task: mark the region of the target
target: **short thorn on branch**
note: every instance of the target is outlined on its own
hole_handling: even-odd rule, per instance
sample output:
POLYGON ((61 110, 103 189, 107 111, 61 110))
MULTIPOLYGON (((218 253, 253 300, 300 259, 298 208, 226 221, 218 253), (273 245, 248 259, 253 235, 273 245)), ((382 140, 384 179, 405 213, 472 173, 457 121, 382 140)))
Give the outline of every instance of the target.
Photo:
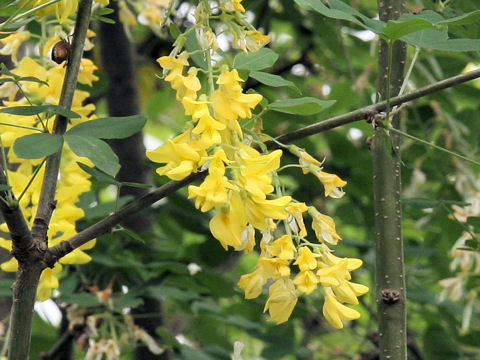
MULTIPOLYGON (((365 118, 367 122, 368 123, 372 124, 373 128, 375 129, 379 126, 382 121, 386 119, 387 115, 387 113, 383 111, 381 112, 372 109, 366 113, 366 118, 365 118)), ((407 106, 408 102, 405 102, 400 105, 393 108, 389 115, 392 116, 396 115, 396 114, 400 113, 401 110, 407 106)))
POLYGON ((400 293, 398 290, 390 289, 383 289, 381 292, 382 301, 386 303, 387 304, 391 305, 399 301, 400 297, 400 293))

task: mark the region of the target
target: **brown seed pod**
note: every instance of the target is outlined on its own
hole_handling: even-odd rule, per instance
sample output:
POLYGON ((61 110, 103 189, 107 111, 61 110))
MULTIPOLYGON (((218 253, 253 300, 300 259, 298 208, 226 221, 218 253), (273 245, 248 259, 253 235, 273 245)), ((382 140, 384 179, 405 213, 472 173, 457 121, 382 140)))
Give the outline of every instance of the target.
POLYGON ((60 64, 64 61, 68 61, 70 56, 71 50, 71 45, 67 40, 63 39, 62 39, 54 45, 51 55, 51 59, 58 64, 60 64))

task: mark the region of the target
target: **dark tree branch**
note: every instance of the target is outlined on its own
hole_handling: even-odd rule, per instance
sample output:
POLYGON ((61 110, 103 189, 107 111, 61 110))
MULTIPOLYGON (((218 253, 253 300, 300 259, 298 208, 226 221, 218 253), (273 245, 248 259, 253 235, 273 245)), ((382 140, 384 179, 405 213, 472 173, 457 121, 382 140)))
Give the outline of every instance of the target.
MULTIPOLYGON (((71 54, 66 67, 66 72, 60 99, 58 104, 69 110, 71 107, 73 98, 77 83, 78 74, 83 53, 87 30, 89 25, 92 2, 92 0, 83 0, 79 4, 72 45, 71 54)), ((32 236, 40 241, 46 241, 46 235, 51 216, 55 206, 54 200, 62 150, 61 150, 47 158, 46 165, 38 207, 32 230, 32 236)), ((54 128, 54 134, 64 134, 69 120, 63 116, 57 115, 55 119, 54 128)))
MULTIPOLYGON (((27 247, 28 252, 25 257, 21 253, 13 255, 19 260, 19 268, 13 290, 13 303, 11 315, 9 346, 9 360, 24 360, 29 358, 33 310, 40 275, 44 268, 54 264, 45 261, 46 250, 47 246, 46 237, 48 226, 55 203, 54 199, 61 155, 61 151, 48 158, 37 213, 31 235, 28 231, 28 228, 18 209, 12 213, 6 212, 12 223, 15 219, 15 226, 19 226, 19 229, 13 229, 12 240, 14 240, 14 251, 16 246, 15 242, 21 241, 21 247, 27 247)), ((77 81, 77 77, 81 59, 91 11, 92 0, 82 0, 79 5, 72 49, 72 54, 68 62, 61 97, 59 103, 66 108, 70 109, 77 81)), ((64 134, 67 125, 68 119, 56 116, 53 132, 59 134, 64 134)))
MULTIPOLYGON (((124 208, 80 232, 71 238, 62 242, 55 246, 48 249, 49 256, 55 261, 69 253, 74 249, 99 236, 110 231, 112 227, 118 224, 126 218, 162 199, 174 192, 187 185, 206 176, 207 172, 203 172, 195 173, 180 181, 171 181, 157 189, 127 204, 124 208)), ((373 105, 361 108, 345 114, 333 117, 305 127, 287 134, 277 137, 276 140, 283 143, 290 143, 327 130, 367 118, 372 113, 385 111, 386 106, 386 102, 384 101, 373 105)), ((404 95, 392 98, 390 102, 391 106, 396 106, 462 83, 475 79, 480 77, 480 69, 452 77, 404 95)), ((273 141, 265 142, 269 148, 274 148, 277 146, 273 141)))

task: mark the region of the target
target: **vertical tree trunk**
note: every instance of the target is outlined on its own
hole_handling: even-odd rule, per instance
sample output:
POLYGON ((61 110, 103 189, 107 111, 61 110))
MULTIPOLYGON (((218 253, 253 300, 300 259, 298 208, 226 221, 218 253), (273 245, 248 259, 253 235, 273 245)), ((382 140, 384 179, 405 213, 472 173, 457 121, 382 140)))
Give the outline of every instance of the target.
MULTIPOLYGON (((131 45, 127 38, 122 24, 118 18, 118 9, 117 2, 112 2, 109 7, 115 10, 111 17, 115 20, 115 24, 100 23, 99 32, 101 47, 102 67, 107 75, 109 82, 109 87, 106 95, 108 108, 110 116, 128 116, 140 113, 133 55, 131 45)), ((145 150, 143 143, 143 137, 140 132, 126 139, 114 140, 109 142, 119 157, 121 169, 117 177, 119 181, 139 182, 148 183, 150 179, 150 170, 146 163, 145 150)), ((141 316, 135 318, 135 323, 148 332, 151 336, 156 337, 155 329, 163 324, 161 303, 158 299, 144 297, 144 304, 131 311, 133 315, 141 315, 150 314, 149 317, 141 316)), ((146 210, 140 215, 125 221, 123 225, 138 233, 144 233, 152 230, 152 219, 146 210)), ((149 360, 168 359, 168 353, 158 355, 152 354, 145 345, 136 348, 136 358, 140 360, 149 360)), ((119 195, 131 195, 138 197, 144 194, 146 190, 132 187, 124 187, 119 195)))
MULTIPOLYGON (((399 138, 394 134, 390 134, 384 129, 380 127, 375 130, 372 144, 373 170, 376 253, 376 299, 378 308, 379 334, 379 352, 380 359, 396 360, 407 360, 406 339, 406 296, 403 251, 401 195, 401 163, 399 157, 399 138)), ((383 101, 387 98, 388 75, 390 63, 390 96, 397 95, 402 84, 406 54, 406 44, 397 41, 392 45, 392 59, 389 59, 389 48, 387 43, 381 39, 379 53, 379 70, 377 90, 383 101)), ((402 12, 402 0, 378 0, 380 20, 397 19, 402 12)), ((392 126, 399 127, 399 116, 395 116, 392 121, 392 126)))

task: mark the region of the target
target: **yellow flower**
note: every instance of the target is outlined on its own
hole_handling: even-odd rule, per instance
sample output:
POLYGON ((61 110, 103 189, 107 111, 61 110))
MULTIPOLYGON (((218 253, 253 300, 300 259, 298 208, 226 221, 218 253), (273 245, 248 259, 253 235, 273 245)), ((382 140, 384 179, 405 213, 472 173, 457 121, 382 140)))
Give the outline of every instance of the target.
POLYGON ((331 287, 336 296, 339 301, 344 302, 355 305, 359 304, 357 297, 363 295, 369 291, 368 287, 364 285, 347 281, 345 281, 336 287, 331 287))
POLYGON ((288 278, 280 278, 269 287, 269 297, 264 308, 264 312, 268 310, 271 318, 273 320, 278 324, 285 322, 288 320, 297 302, 297 297, 295 293, 295 288, 293 282, 288 278))
POLYGON ((302 172, 306 175, 309 171, 310 165, 314 165, 318 167, 322 165, 322 163, 316 159, 303 149, 295 145, 289 145, 288 149, 289 149, 292 154, 296 155, 299 159, 299 163, 302 167, 302 172))
POLYGON ((59 273, 62 269, 62 265, 57 262, 53 268, 47 268, 43 270, 40 276, 39 283, 37 290, 37 300, 42 301, 49 299, 51 295, 53 289, 58 288, 59 284, 58 278, 54 275, 59 273))
MULTIPOLYGON (((190 185, 188 188, 189 198, 196 198, 195 203, 196 208, 201 208, 201 212, 206 212, 216 206, 227 202, 227 189, 234 189, 235 187, 228 180, 226 176, 224 176, 225 171, 225 167, 222 161, 213 161, 210 163, 209 170, 209 174, 205 179, 200 186, 190 185)), ((223 150, 218 150, 214 156, 217 159, 225 156, 223 150)))
POLYGON ((79 71, 78 80, 81 84, 86 84, 90 86, 92 86, 92 82, 97 81, 99 80, 98 76, 94 75, 93 72, 99 68, 94 64, 92 60, 84 58, 83 59, 82 57, 79 71))
MULTIPOLYGON (((327 249, 321 253, 322 260, 325 264, 329 266, 334 265, 344 260, 344 258, 336 257, 338 256, 333 255, 329 249, 327 249)), ((363 264, 362 260, 354 258, 346 258, 347 260, 347 270, 349 271, 353 271, 357 269, 363 264)))
POLYGON ((132 11, 131 11, 126 3, 127 2, 122 1, 118 2, 119 10, 119 18, 122 24, 131 25, 136 25, 137 23, 136 18, 132 11))
POLYGON ((333 287, 338 286, 346 280, 350 280, 351 278, 350 274, 347 270, 348 259, 343 259, 335 265, 319 269, 316 274, 320 277, 320 281, 324 286, 333 287))
POLYGON ((242 246, 242 234, 247 223, 246 217, 245 217, 243 204, 239 195, 234 192, 231 197, 229 204, 230 206, 228 212, 221 209, 217 213, 210 221, 209 226, 212 234, 216 239, 220 241, 221 245, 227 250, 229 245, 235 248, 242 246))
POLYGON ((82 250, 88 250, 94 247, 96 243, 96 239, 93 239, 70 253, 66 255, 59 260, 62 264, 83 264, 87 263, 91 261, 91 257, 82 250))
POLYGON ((0 265, 0 269, 6 272, 14 272, 18 271, 18 261, 13 257, 7 261, 3 263, 0 265))
POLYGON ((282 154, 282 150, 276 150, 268 154, 264 155, 244 144, 237 145, 240 149, 237 160, 240 165, 240 172, 236 173, 238 182, 242 185, 242 187, 250 193, 252 197, 265 199, 267 194, 273 192, 274 188, 271 184, 272 180, 271 172, 279 168, 282 154))
POLYGON ((260 32, 255 30, 248 30, 250 31, 246 31, 245 37, 247 49, 252 52, 256 52, 259 50, 271 41, 271 37, 260 32))
POLYGON ((60 1, 54 4, 55 8, 56 17, 57 17, 59 23, 62 24, 68 17, 76 12, 78 7, 78 0, 60 0, 60 1))
POLYGON ((170 139, 163 145, 154 150, 150 150, 146 152, 147 157, 153 162, 162 163, 166 163, 166 165, 156 169, 156 172, 160 175, 167 175, 170 179, 178 181, 183 179, 192 173, 197 171, 198 164, 201 158, 205 153, 198 142, 193 141, 189 142, 189 133, 184 133, 172 139, 170 139))
POLYGON ((16 32, 4 38, 0 39, 0 42, 4 45, 0 50, 0 54, 5 55, 11 55, 13 63, 17 63, 17 58, 18 50, 23 43, 30 38, 30 31, 19 31, 21 32, 16 32))
POLYGON ((312 173, 321 181, 324 186, 325 190, 325 196, 329 196, 333 198, 341 198, 345 194, 341 188, 347 184, 347 182, 343 180, 339 177, 337 175, 324 172, 320 168, 316 167, 316 169, 312 173))
POLYGON ((302 271, 294 278, 293 283, 298 286, 297 287, 298 290, 308 295, 309 294, 313 292, 317 287, 317 285, 319 282, 318 277, 311 271, 302 271))
POLYGON ((317 268, 317 261, 314 256, 309 247, 305 246, 302 246, 299 250, 299 255, 293 265, 297 265, 301 271, 313 270, 317 268))
POLYGON ((252 299, 258 297, 261 293, 264 286, 267 280, 264 276, 263 271, 259 266, 254 272, 247 274, 241 276, 238 285, 245 293, 245 299, 252 299))
POLYGON ((290 275, 289 261, 274 257, 272 258, 261 256, 258 261, 258 265, 262 268, 266 277, 271 278, 276 278, 288 276, 290 275))
POLYGON ((174 80, 176 76, 182 74, 184 66, 188 66, 188 53, 184 52, 179 55, 179 56, 175 58, 171 56, 163 56, 157 59, 157 61, 164 70, 169 70, 168 74, 165 78, 166 81, 170 81, 174 80))
POLYGON ((325 302, 323 308, 323 314, 329 323, 335 328, 339 329, 343 328, 342 320, 354 320, 359 318, 361 313, 344 305, 337 301, 337 300, 332 294, 327 294, 325 298, 325 302))
POLYGON ((263 97, 258 94, 243 94, 239 81, 243 81, 239 76, 237 70, 228 71, 228 69, 224 68, 217 81, 219 89, 214 92, 211 97, 212 105, 216 118, 224 123, 233 131, 242 136, 242 132, 237 120, 239 118, 247 119, 252 117, 252 113, 251 110, 255 108, 262 99, 263 97))
POLYGON ((242 244, 240 247, 236 247, 235 250, 238 251, 242 251, 242 250, 246 253, 248 253, 252 251, 255 246, 256 242, 255 241, 255 231, 254 227, 250 224, 248 224, 246 228, 243 230, 241 240, 242 240, 242 244))
POLYGON ((326 242, 331 244, 336 245, 341 238, 336 232, 334 220, 330 217, 319 212, 313 207, 309 207, 309 213, 312 217, 312 227, 315 232, 317 238, 321 243, 326 242))
POLYGON ((296 249, 293 243, 290 235, 284 235, 277 239, 271 244, 266 246, 268 250, 271 255, 283 260, 289 260, 293 259, 296 249))
POLYGON ((245 12, 245 8, 241 5, 242 0, 230 0, 225 3, 225 8, 229 11, 236 11, 245 12))
POLYGON ((191 132, 195 134, 201 134, 201 140, 205 145, 207 147, 221 142, 221 136, 219 131, 225 129, 226 125, 215 120, 210 114, 208 106, 208 102, 203 94, 198 100, 194 100, 188 97, 184 97, 182 101, 185 108, 186 115, 191 115, 193 120, 198 122, 196 126, 191 132))
POLYGON ((176 96, 177 100, 180 100, 186 97, 188 98, 195 99, 196 97, 196 93, 201 89, 201 85, 200 81, 197 76, 198 69, 193 67, 188 70, 187 77, 180 74, 177 74, 175 78, 171 82, 171 88, 177 91, 176 96))
POLYGON ((301 237, 306 237, 307 233, 303 219, 302 213, 308 210, 308 206, 303 202, 301 203, 292 203, 286 207, 286 211, 295 219, 295 223, 289 221, 289 223, 292 227, 295 232, 301 237))
POLYGON ((269 218, 279 220, 287 219, 287 213, 284 208, 290 203, 292 198, 289 196, 283 196, 272 200, 257 198, 247 198, 246 205, 246 213, 248 220, 256 229, 263 230, 267 229, 267 219, 269 218))

